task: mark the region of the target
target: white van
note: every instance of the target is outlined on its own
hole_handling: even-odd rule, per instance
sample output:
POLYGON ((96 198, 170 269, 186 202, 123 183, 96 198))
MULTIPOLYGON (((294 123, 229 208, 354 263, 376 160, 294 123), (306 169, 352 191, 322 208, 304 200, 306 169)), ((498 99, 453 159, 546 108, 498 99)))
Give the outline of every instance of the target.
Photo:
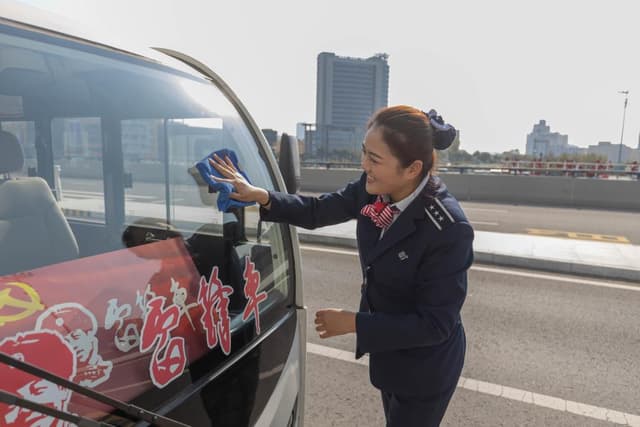
POLYGON ((176 51, 131 52, 71 35, 40 19, 23 6, 4 1, 0 14, 0 379, 0 426, 137 425, 188 426, 301 426, 303 421, 306 313, 303 306, 298 239, 294 229, 286 225, 260 222, 256 206, 233 206, 219 210, 219 192, 213 192, 193 165, 221 148, 235 152, 239 166, 253 183, 266 189, 285 190, 284 180, 264 136, 229 87, 205 65, 176 51))

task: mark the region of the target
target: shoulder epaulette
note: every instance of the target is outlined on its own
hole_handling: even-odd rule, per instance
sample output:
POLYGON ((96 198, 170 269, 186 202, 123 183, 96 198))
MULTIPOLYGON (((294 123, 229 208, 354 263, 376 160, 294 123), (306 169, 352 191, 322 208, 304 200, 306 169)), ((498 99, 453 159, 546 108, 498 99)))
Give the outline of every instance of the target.
POLYGON ((433 198, 428 198, 424 209, 427 216, 437 229, 441 231, 442 230, 455 222, 454 218, 446 208, 442 202, 436 197, 431 197, 433 198))

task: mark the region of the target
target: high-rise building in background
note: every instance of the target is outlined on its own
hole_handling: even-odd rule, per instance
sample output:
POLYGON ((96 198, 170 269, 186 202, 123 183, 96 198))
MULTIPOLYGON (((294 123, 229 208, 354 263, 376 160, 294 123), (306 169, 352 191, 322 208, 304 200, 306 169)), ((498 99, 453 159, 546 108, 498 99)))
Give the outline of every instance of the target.
POLYGON ((369 58, 342 57, 328 52, 323 52, 318 55, 317 68, 316 129, 311 151, 314 156, 325 159, 346 159, 359 157, 360 147, 365 131, 366 123, 374 111, 388 105, 389 68, 387 54, 377 54, 369 58))
POLYGON ((526 154, 538 158, 543 158, 557 157, 564 154, 575 155, 595 154, 602 157, 606 157, 608 161, 616 163, 619 155, 622 163, 640 160, 640 135, 639 137, 638 150, 628 146, 612 143, 608 141, 601 141, 596 145, 590 145, 586 148, 579 147, 568 143, 568 136, 555 132, 551 132, 550 126, 544 120, 540 120, 538 124, 534 124, 532 132, 527 135, 526 150, 526 154))
POLYGON ((533 126, 533 131, 527 135, 526 150, 526 154, 538 158, 544 158, 550 156, 558 156, 564 153, 571 154, 575 154, 581 151, 579 147, 568 144, 568 136, 555 132, 551 132, 550 126, 546 124, 546 120, 541 120, 533 126))

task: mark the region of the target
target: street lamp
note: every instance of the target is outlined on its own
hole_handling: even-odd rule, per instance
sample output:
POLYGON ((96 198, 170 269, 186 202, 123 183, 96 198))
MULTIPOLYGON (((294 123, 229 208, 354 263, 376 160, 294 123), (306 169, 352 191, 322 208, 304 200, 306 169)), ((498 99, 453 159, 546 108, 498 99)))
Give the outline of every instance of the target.
POLYGON ((618 157, 618 164, 622 163, 621 158, 622 153, 622 149, 624 130, 626 111, 628 100, 629 91, 627 90, 623 90, 625 91, 619 91, 618 93, 625 95, 625 99, 623 111, 623 115, 622 128, 620 141, 618 157))

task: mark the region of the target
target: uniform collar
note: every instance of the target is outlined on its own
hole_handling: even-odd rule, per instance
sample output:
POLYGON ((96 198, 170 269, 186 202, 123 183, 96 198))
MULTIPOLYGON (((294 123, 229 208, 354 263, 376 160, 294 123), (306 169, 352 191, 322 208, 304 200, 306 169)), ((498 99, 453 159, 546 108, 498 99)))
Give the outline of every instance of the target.
MULTIPOLYGON (((411 203, 423 190, 430 178, 430 173, 428 173, 423 179, 416 189, 408 196, 401 200, 390 205, 398 209, 400 213, 404 211, 411 203)), ((383 198, 387 202, 391 200, 388 195, 384 195, 383 198)))

